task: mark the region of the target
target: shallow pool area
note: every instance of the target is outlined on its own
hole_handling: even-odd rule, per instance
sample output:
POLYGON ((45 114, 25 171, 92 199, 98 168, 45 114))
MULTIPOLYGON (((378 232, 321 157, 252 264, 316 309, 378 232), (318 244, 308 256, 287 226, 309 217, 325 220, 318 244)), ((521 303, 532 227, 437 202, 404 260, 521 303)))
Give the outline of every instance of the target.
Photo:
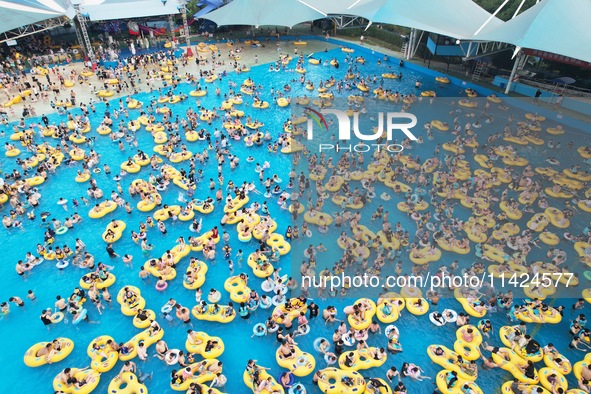
MULTIPOLYGON (((278 345, 274 335, 252 338, 254 324, 264 323, 274 309, 256 309, 247 320, 237 317, 228 325, 192 319, 189 326, 178 319, 168 322, 159 310, 171 298, 191 310, 196 304, 195 291, 183 287, 183 275, 192 256, 204 261, 202 252, 192 252, 176 265, 177 275, 163 292, 155 289, 157 277, 139 278, 139 269, 149 258, 157 258, 175 246, 178 237, 191 237, 190 221, 165 221, 167 232, 164 236, 156 227, 147 228, 147 240, 155 247, 147 254, 129 236, 155 212, 142 212, 135 208, 140 199, 127 193, 132 182, 158 173, 149 166, 121 178, 124 200, 134 208, 129 215, 122 206, 98 220, 87 216, 95 201, 86 206, 80 199, 87 196, 88 183, 78 183, 74 180, 82 165, 62 163, 38 189, 42 196, 33 221, 21 216, 22 228, 3 229, 0 302, 17 295, 25 301, 23 309, 13 304, 0 321, 0 337, 6 342, 1 353, 0 392, 36 393, 52 391, 53 378, 66 367, 83 368, 91 364, 86 348, 97 336, 108 335, 123 343, 141 331, 132 325, 132 317, 123 315, 115 296, 124 285, 138 286, 148 309, 154 310, 169 348, 184 350, 188 328, 222 338, 226 350, 219 358, 228 381, 221 393, 248 393, 242 377, 247 360, 254 359, 277 379, 286 370, 277 364, 275 355, 278 345), (69 313, 62 322, 45 327, 38 317, 45 308, 53 308, 56 296, 68 297, 88 270, 71 265, 60 271, 53 261, 45 261, 20 278, 15 272, 15 264, 43 243, 45 228, 41 223, 41 212, 51 212, 47 219, 63 220, 77 211, 84 220, 62 235, 56 235, 53 245, 75 247, 76 239, 81 239, 98 262, 111 266, 117 282, 109 289, 113 299, 100 315, 90 301, 85 304, 90 322, 73 325, 69 313), (62 336, 74 340, 74 350, 64 361, 31 369, 23 364, 23 355, 32 344, 62 336), (101 235, 111 220, 123 220, 127 226, 121 239, 112 244, 116 254, 134 256, 129 267, 119 258, 110 258, 101 235), (36 293, 36 301, 26 299, 28 289, 36 293), (57 201, 67 199, 67 212, 57 201)), ((360 125, 368 133, 376 124, 376 112, 402 111, 405 103, 381 99, 372 92, 378 87, 407 96, 419 96, 406 112, 416 115, 418 124, 411 130, 423 143, 412 142, 401 154, 420 158, 419 169, 428 158, 438 158, 442 172, 448 173, 452 153, 442 146, 456 138, 451 126, 457 116, 463 137, 473 137, 480 146, 478 151, 466 146, 461 158, 469 164, 467 179, 475 183, 475 170, 487 170, 474 156, 486 152, 482 146, 512 145, 518 156, 526 159, 536 175, 527 177, 540 184, 537 193, 554 186, 559 172, 576 167, 583 177, 590 165, 576 149, 590 144, 589 128, 579 129, 550 111, 539 111, 541 144, 488 139, 508 125, 514 133, 518 122, 534 125, 525 115, 538 112, 534 103, 502 97, 504 108, 486 98, 488 90, 477 90, 479 98, 468 99, 463 85, 437 82, 430 72, 421 73, 417 66, 400 66, 397 59, 357 46, 353 54, 334 49, 312 55, 321 64, 313 65, 304 57, 305 74, 295 71, 296 57, 281 72, 269 71, 269 64, 255 65, 249 73, 231 73, 210 83, 198 82, 209 91, 203 98, 189 96, 195 86, 184 82, 173 93, 189 95, 188 99, 169 106, 173 120, 184 118, 189 108, 219 108, 231 89, 237 93, 246 77, 262 87, 257 97, 270 103, 270 109, 252 108, 253 96, 245 94, 236 109, 265 124, 259 129, 270 134, 274 143, 284 132, 284 124, 293 116, 302 116, 304 106, 296 105, 296 97, 317 98, 319 83, 332 77, 351 86, 338 92, 334 86, 327 91, 335 95, 334 108, 353 107, 346 97, 364 94, 357 88, 358 76, 370 77, 360 125), (284 96, 293 99, 288 107, 279 107, 274 101, 274 91, 284 91, 285 85, 292 88, 284 96), (450 124, 448 132, 424 127, 435 119, 450 124), (534 169, 551 167, 558 173, 545 177, 534 169), (458 100, 471 100, 479 105, 473 108, 458 106, 458 100), (421 97, 421 91, 436 91, 437 98, 421 97), (299 80, 303 76, 315 85, 311 91, 299 80), (564 133, 549 134, 547 129, 556 130, 557 125, 564 125, 564 133), (465 132, 465 123, 477 124, 472 134, 465 132), (323 65, 335 58, 340 66, 323 65), (364 56, 365 63, 355 62, 355 56, 364 56), (396 74, 398 78, 384 78, 381 74, 396 74), (352 78, 346 78, 350 64, 352 78)), ((579 285, 566 287, 561 284, 546 302, 553 307, 565 305, 563 320, 557 324, 528 324, 528 333, 543 346, 550 342, 574 365, 587 353, 569 348, 569 325, 578 313, 590 314, 588 302, 577 312, 570 307, 588 285, 585 262, 588 251, 579 256, 573 241, 565 240, 565 232, 586 243, 591 215, 577 207, 566 229, 549 224, 547 229, 558 236, 557 246, 539 242, 527 256, 527 264, 553 259, 548 254, 553 247, 563 250, 567 256, 562 266, 578 276, 579 285)), ((255 182, 256 189, 249 193, 249 204, 267 202, 269 214, 277 223, 277 233, 285 236, 288 226, 303 225, 303 215, 294 220, 289 211, 277 203, 278 194, 265 195, 265 186, 258 180, 257 163, 269 162, 265 176, 281 178, 280 189, 292 192, 287 186, 292 169, 297 174, 310 170, 308 156, 268 152, 267 143, 246 147, 244 141, 233 140, 229 150, 241 160, 235 170, 223 164, 224 197, 227 183, 255 182)), ((428 315, 417 316, 405 310, 395 324, 399 331, 403 353, 389 354, 383 366, 360 371, 362 377, 383 378, 390 367, 400 368, 405 361, 419 365, 432 380, 412 381, 409 377, 402 379, 409 393, 432 393, 436 374, 443 369, 429 360, 426 348, 436 343, 453 349, 457 325, 450 323, 438 328, 430 322, 428 315)), ((235 224, 220 225, 225 206, 215 201, 212 214, 194 213, 202 222, 202 234, 216 226, 221 232, 228 231, 233 273, 222 253, 223 240, 216 247, 216 259, 208 262, 203 300, 212 287, 222 292, 221 305, 231 300, 223 284, 230 275, 249 274, 249 287, 262 295, 262 279, 255 276, 246 259, 258 246, 258 241, 240 242, 235 224), (242 263, 235 256, 239 249, 245 254, 242 263)), ((106 109, 105 103, 96 103, 96 112, 90 114, 92 145, 80 144, 87 153, 92 149, 100 154, 100 167, 107 163, 113 173, 91 174, 108 199, 117 186, 116 176, 122 163, 141 150, 152 156, 155 142, 144 126, 136 132, 137 149, 123 140, 124 151, 108 137, 96 132, 106 109)), ((315 272, 333 268, 344 252, 337 242, 341 230, 352 236, 346 219, 342 228, 331 227, 326 233, 318 232, 318 226, 309 224, 311 234, 291 241, 292 249, 274 265, 300 281, 300 268, 307 245, 323 243, 327 252, 319 253, 315 272)), ((375 194, 359 210, 341 207, 329 194, 321 210, 332 215, 345 210, 363 213, 361 224, 377 234, 383 223, 370 217, 380 205, 389 212, 392 225, 398 223, 414 237, 417 220, 396 207, 407 198, 383 182, 374 181, 375 194), (379 197, 384 193, 392 197, 387 201, 379 197)), ((327 366, 323 357, 313 348, 316 337, 331 338, 339 323, 324 324, 321 311, 329 305, 337 307, 339 319, 346 319, 343 309, 361 297, 376 299, 383 289, 351 288, 345 296, 320 297, 315 289, 309 289, 309 296, 320 308, 320 316, 310 319, 311 333, 296 337, 297 347, 315 357, 317 371, 327 366)), ((188 142, 181 131, 182 143, 193 153, 209 151, 209 163, 195 167, 204 171, 193 198, 215 198, 218 174, 213 150, 208 150, 207 140, 188 142), (216 184, 210 191, 210 177, 216 184)), ((167 366, 150 346, 148 361, 134 360, 141 372, 154 375, 144 383, 150 393, 171 393, 170 372, 180 366, 167 366)), ((457 274, 478 260, 486 267, 496 262, 484 261, 475 255, 476 242, 470 242, 471 250, 466 255, 444 250, 439 260, 430 264, 429 272, 434 275, 439 267, 458 260, 457 274)), ((476 383, 485 394, 500 392, 501 384, 513 378, 508 372, 500 369, 480 370, 476 383)), ((314 151, 320 143, 335 144, 335 126, 332 122, 325 133, 317 132, 313 141, 298 140, 311 151, 336 165, 343 153, 314 151)), ((587 181, 580 180, 569 198, 547 196, 548 206, 564 211, 589 198, 587 181)), ((396 276, 396 262, 402 261, 402 272, 410 274, 413 266, 406 246, 381 269, 380 277, 396 276)), ((501 182, 492 189, 490 208, 497 216, 502 192, 517 201, 522 191, 509 188, 510 182, 501 182)), ((502 347, 497 331, 509 322, 505 309, 486 313, 495 329, 487 343, 502 347)), ((184 205, 188 199, 186 192, 172 183, 161 194, 163 204, 184 205)), ((430 305, 430 311, 463 310, 451 291, 444 289, 438 306, 430 305)), ((533 215, 543 211, 535 197, 529 213, 519 204, 520 219, 507 219, 524 231, 533 215)), ((450 216, 467 222, 474 212, 460 203, 460 199, 450 198, 446 205, 454 207, 450 216)), ((18 141, 10 140, 12 126, 1 126, 0 144, 13 143, 21 150, 20 159, 32 156, 18 141)), ((111 371, 103 373, 95 392, 104 392, 123 364, 120 360, 111 371)), ((128 109, 129 117, 113 118, 113 110, 119 108, 119 99, 109 102, 114 128, 121 119, 126 123, 139 117, 140 110, 128 109)), ((311 180, 311 188, 297 199, 308 211, 318 198, 311 180)), ((380 323, 381 333, 369 335, 368 346, 385 347, 388 341, 383 332, 387 324, 380 323)), ((493 161, 494 166, 515 173, 517 185, 524 166, 506 164, 501 157, 493 161)), ((430 205, 425 212, 435 213, 429 189, 434 185, 432 179, 417 188, 425 190, 420 196, 430 205)), ((5 175, 17 167, 15 158, 0 155, 0 167, 5 175)), ((309 393, 320 393, 310 374, 294 379, 303 384, 309 393)), ((214 129, 225 130, 221 119, 199 124, 210 133, 215 146, 214 129)), ((160 93, 146 92, 132 95, 146 106, 160 93)), ((35 140, 57 146, 60 140, 36 135, 35 140)), ((51 113, 49 123, 67 122, 66 116, 51 113)), ((357 264, 344 270, 350 275, 367 271, 357 264)), ((179 170, 189 171, 189 162, 170 163, 179 170)), ((578 387, 573 373, 566 375, 570 388, 578 387)), ((361 169, 372 163, 371 153, 365 153, 361 169)), ((351 189, 363 189, 361 181, 350 180, 351 189)), ((334 169, 330 169, 320 184, 326 184, 334 169)), ((371 267, 377 255, 373 249, 368 261, 371 267)), ((7 201, 2 211, 5 216, 11 208, 7 201)), ((512 287, 501 288, 498 281, 495 289, 505 292, 512 287)), ((476 325, 480 319, 472 316, 471 323, 476 325)), ((71 114, 80 114, 80 109, 70 109, 71 114)), ((27 125, 41 119, 26 119, 27 125)), ((438 228, 441 221, 429 220, 438 228)), ((402 137, 396 134, 397 143, 402 143, 402 137)), ((436 202, 447 198, 445 192, 436 202)), ((545 367, 541 360, 535 368, 545 367)), ((487 229, 488 238, 494 229, 487 229)))

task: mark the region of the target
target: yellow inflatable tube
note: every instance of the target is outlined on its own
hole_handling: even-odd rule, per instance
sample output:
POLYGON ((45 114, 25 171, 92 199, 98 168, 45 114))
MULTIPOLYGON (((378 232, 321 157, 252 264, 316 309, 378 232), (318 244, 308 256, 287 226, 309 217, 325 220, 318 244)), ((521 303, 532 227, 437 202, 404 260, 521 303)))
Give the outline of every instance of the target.
POLYGON ((186 349, 191 353, 198 354, 207 359, 216 358, 222 355, 224 351, 224 343, 220 337, 210 336, 204 332, 200 331, 195 333, 196 342, 192 342, 190 338, 187 338, 185 345, 186 349), (207 345, 207 341, 218 342, 211 350, 207 351, 205 350, 207 345))
POLYGON ((115 343, 114 339, 109 336, 99 336, 89 343, 87 350, 87 355, 92 359, 90 366, 93 370, 101 373, 109 371, 115 366, 119 357, 119 353, 112 348, 106 343, 109 341, 115 343), (94 345, 98 346, 96 349, 94 345))
MULTIPOLYGON (((187 391, 192 383, 198 383, 200 384, 205 382, 215 380, 216 375, 208 370, 210 366, 219 362, 217 359, 209 359, 202 361, 196 362, 188 366, 191 370, 193 372, 193 376, 188 378, 183 381, 171 381, 170 386, 173 390, 178 391, 187 391)), ((183 370, 177 372, 177 376, 181 374, 183 370)))
POLYGON ((476 360, 480 358, 480 352, 479 347, 482 342, 482 335, 478 329, 478 328, 472 325, 466 325, 456 330, 456 340, 454 343, 454 348, 455 352, 467 360, 476 360))
POLYGON ((81 370, 76 368, 71 368, 70 373, 71 376, 76 378, 79 381, 86 381, 87 383, 83 386, 79 388, 72 384, 68 385, 62 382, 60 378, 61 373, 56 376, 53 381, 53 386, 54 390, 69 394, 69 393, 82 394, 87 394, 93 391, 98 385, 100 381, 100 373, 92 369, 81 370))
POLYGON ((234 310, 231 314, 227 315, 226 311, 227 311, 228 306, 218 305, 218 309, 216 312, 214 304, 211 304, 202 309, 198 305, 192 308, 192 313, 195 318, 199 320, 203 320, 215 322, 226 323, 233 321, 236 316, 236 311, 234 310))
POLYGON ((335 368, 325 368, 319 372, 318 386, 323 393, 331 394, 352 393, 360 393, 364 391, 366 386, 365 380, 362 375, 355 371, 345 371, 335 368), (344 377, 347 377, 351 379, 351 384, 349 387, 342 382, 344 377))
POLYGON ((343 370, 348 370, 356 371, 365 369, 369 369, 375 367, 379 367, 383 365, 387 360, 387 353, 384 351, 381 359, 377 360, 374 357, 375 354, 384 350, 385 349, 379 349, 375 347, 371 347, 353 351, 346 351, 340 355, 338 361, 339 367, 343 370), (347 366, 345 363, 347 356, 351 354, 352 352, 356 360, 350 365, 352 366, 347 366))
POLYGON ((316 365, 316 362, 313 356, 306 352, 301 351, 298 346, 294 345, 293 350, 293 358, 285 358, 278 347, 276 354, 276 360, 279 365, 284 368, 291 370, 294 375, 300 377, 308 376, 313 372, 316 365))
POLYGON ((405 308, 405 300, 401 296, 396 293, 391 292, 386 295, 392 298, 384 298, 380 299, 376 310, 377 310, 376 314, 379 321, 387 324, 395 322, 400 316, 400 312, 405 308), (390 312, 386 313, 387 312, 386 308, 389 308, 390 312))
POLYGON ((133 286, 125 286, 118 292, 117 299, 121 306, 122 313, 127 316, 132 316, 136 315, 138 309, 144 309, 146 303, 145 299, 141 296, 141 292, 137 287, 133 286), (126 288, 134 294, 133 298, 129 300, 124 300, 124 296, 126 288))
POLYGON ((447 382, 453 372, 448 370, 443 370, 438 373, 436 377, 436 383, 437 387, 441 393, 446 394, 462 394, 466 392, 463 388, 466 384, 470 389, 472 393, 479 394, 483 394, 483 392, 474 382, 459 378, 455 382, 449 389, 447 386, 447 382))
POLYGON ((265 389, 261 391, 257 391, 254 385, 254 381, 253 376, 246 371, 243 372, 243 381, 245 385, 253 391, 253 393, 262 394, 274 394, 278 393, 281 394, 285 394, 284 388, 265 370, 260 370, 259 375, 260 380, 266 380, 270 379, 271 385, 271 390, 265 389))
POLYGON ((375 316, 377 307, 374 301, 370 299, 366 298, 362 298, 355 301, 354 305, 346 308, 346 314, 349 310, 348 317, 348 323, 356 330, 362 330, 370 326, 372 322, 373 317, 375 316), (362 321, 356 321, 353 311, 355 306, 367 306, 368 309, 364 311, 364 317, 362 321))
POLYGON ((145 394, 149 393, 145 385, 139 383, 137 376, 131 372, 124 372, 121 374, 114 377, 109 384, 108 389, 108 393, 113 394, 145 394))
POLYGON ((61 346, 59 351, 51 351, 45 356, 37 356, 37 352, 52 342, 39 342, 30 347, 26 352, 24 356, 24 364, 30 367, 38 367, 45 364, 58 362, 63 360, 71 353, 74 348, 74 342, 67 338, 59 337, 57 340, 61 346), (48 358, 49 354, 52 356, 48 358))
POLYGON ((519 355, 509 348, 501 347, 498 353, 492 353, 493 361, 503 369, 509 372, 517 379, 521 382, 528 384, 537 384, 540 380, 537 371, 535 373, 534 378, 529 378, 523 373, 519 367, 523 367, 528 365, 528 361, 522 359, 519 355))
POLYGON ((163 338, 164 334, 164 330, 162 329, 158 330, 154 335, 150 335, 150 330, 149 328, 133 336, 125 345, 131 348, 130 354, 124 355, 119 355, 119 359, 122 361, 127 361, 132 359, 137 356, 138 343, 143 340, 146 349, 150 346, 156 343, 163 338))

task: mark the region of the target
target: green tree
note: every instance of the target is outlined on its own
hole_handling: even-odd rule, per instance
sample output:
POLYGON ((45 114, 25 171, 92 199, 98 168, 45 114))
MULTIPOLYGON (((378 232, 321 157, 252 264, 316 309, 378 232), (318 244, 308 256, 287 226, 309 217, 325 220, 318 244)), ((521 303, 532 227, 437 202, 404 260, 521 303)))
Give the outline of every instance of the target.
POLYGON ((202 8, 198 6, 199 0, 190 0, 187 5, 187 14, 189 18, 190 18, 202 8))
MULTIPOLYGON (((497 15, 498 18, 505 21, 510 20, 517 8, 521 2, 521 0, 513 0, 503 7, 503 9, 497 15)), ((495 12, 504 0, 474 0, 474 2, 486 10, 491 13, 495 12)), ((526 0, 519 13, 521 13, 536 4, 536 0, 526 0)))

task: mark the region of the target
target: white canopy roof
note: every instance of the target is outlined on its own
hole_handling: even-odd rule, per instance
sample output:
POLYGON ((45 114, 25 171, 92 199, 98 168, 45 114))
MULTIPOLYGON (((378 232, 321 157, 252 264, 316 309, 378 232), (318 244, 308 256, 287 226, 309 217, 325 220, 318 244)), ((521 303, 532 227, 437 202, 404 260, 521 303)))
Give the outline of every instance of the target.
POLYGON ((302 0, 301 3, 306 4, 310 7, 313 7, 327 14, 340 15, 354 15, 351 11, 351 7, 355 6, 361 9, 362 6, 368 6, 373 8, 377 5, 381 5, 385 0, 302 0))
POLYGON ((252 25, 256 26, 273 25, 291 27, 300 23, 314 20, 326 17, 326 14, 312 8, 295 0, 235 0, 230 3, 203 16, 203 18, 213 21, 219 26, 232 25, 252 25))
POLYGON ((165 5, 159 0, 107 0, 99 4, 92 3, 99 3, 95 0, 90 1, 86 0, 82 5, 81 10, 83 14, 88 14, 89 18, 94 21, 131 18, 138 17, 154 16, 176 14, 180 13, 178 8, 179 4, 174 0, 168 0, 165 5))
MULTIPOLYGON (((230 3, 204 16, 220 25, 278 25, 291 27, 299 23, 324 17, 327 14, 360 16, 374 22, 385 23, 419 29, 464 39, 470 37, 491 15, 471 0, 422 0, 418 1, 400 0, 282 0, 278 1, 266 0, 235 0, 230 3)), ((503 22, 494 17, 489 24, 493 26, 500 26, 503 22)))
POLYGON ((82 14, 88 14, 91 20, 105 20, 175 14, 179 13, 177 0, 168 0, 165 5, 159 0, 31 0, 0 0, 0 33, 49 19, 65 16, 73 18, 75 14, 72 3, 80 3, 82 14))
POLYGON ((499 26, 486 26, 483 31, 473 38, 479 40, 504 42, 516 45, 523 48, 536 49, 591 62, 591 51, 589 47, 589 41, 591 37, 589 25, 591 18, 591 0, 543 0, 518 16, 499 26))
MULTIPOLYGON (((591 34, 588 24, 591 19, 591 0, 543 0, 507 23, 493 18, 478 35, 473 35, 491 15, 470 0, 254 0, 235 0, 230 3, 204 16, 220 25, 278 25, 291 27, 299 23, 322 18, 329 14, 340 14, 360 16, 373 22, 393 24, 432 32, 466 40, 473 40, 505 42, 525 48, 549 52, 591 62, 591 51, 587 50, 591 34)), ((82 11, 93 20, 101 20, 175 14, 179 13, 177 1, 169 0, 164 5, 161 0, 0 0, 0 33, 48 19, 64 16, 74 17, 72 2, 80 2, 82 11)))
POLYGON ((0 33, 24 26, 42 21, 66 15, 69 5, 67 0, 0 0, 0 33))
MULTIPOLYGON (((347 13, 363 17, 373 22, 384 23, 422 30, 461 39, 469 38, 492 15, 470 0, 421 0, 417 1, 399 0, 361 0, 351 7, 347 13)), ((490 26, 499 27, 504 23, 496 17, 489 22, 490 26)), ((316 4, 321 4, 323 0, 315 0, 316 4)))

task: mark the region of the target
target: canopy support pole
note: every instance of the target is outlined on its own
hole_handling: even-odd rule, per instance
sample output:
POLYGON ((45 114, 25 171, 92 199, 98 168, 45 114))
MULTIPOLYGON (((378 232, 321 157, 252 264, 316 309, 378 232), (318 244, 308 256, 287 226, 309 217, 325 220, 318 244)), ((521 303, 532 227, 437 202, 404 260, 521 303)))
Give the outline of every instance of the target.
POLYGON ((567 84, 557 83, 554 86, 554 87, 551 93, 551 97, 549 101, 548 102, 549 104, 553 103, 558 100, 558 95, 563 94, 567 86, 567 84))
POLYGON ((555 95, 558 88, 558 83, 556 83, 553 88, 551 92, 550 91, 551 97, 548 103, 551 104, 554 100, 555 95))
POLYGON ((487 24, 498 14, 501 10, 510 0, 505 0, 492 15, 489 16, 489 17, 480 27, 474 34, 474 36, 478 35, 487 24))
POLYGON ((412 43, 413 33, 414 29, 411 29, 406 45, 404 48, 403 58, 406 60, 408 60, 409 47, 413 44, 412 43))
POLYGON ((511 86, 516 74, 517 70, 522 58, 522 54, 520 50, 515 59, 515 60, 510 77, 509 78, 504 94, 509 94, 511 86))
POLYGON ((411 47, 410 59, 414 58, 415 55, 417 51, 421 41, 424 34, 424 31, 421 31, 421 34, 417 40, 416 36, 418 32, 415 31, 415 38, 414 36, 415 43, 416 44, 411 47))
POLYGON ((520 4, 516 10, 512 17, 512 19, 516 17, 519 13, 526 0, 522 0, 520 4))
POLYGON ((405 59, 408 60, 412 59, 411 58, 412 49, 414 45, 414 42, 416 34, 416 29, 412 28, 414 29, 411 29, 409 37, 409 40, 406 47, 405 59))
POLYGON ((47 31, 56 27, 60 27, 70 22, 69 18, 65 16, 61 17, 50 19, 33 24, 28 25, 17 28, 13 30, 7 31, 2 33, 0 37, 0 44, 11 40, 15 40, 34 34, 41 32, 47 31))
MULTIPOLYGON (((457 42, 460 47, 460 48, 464 54, 466 58, 470 58, 471 50, 473 42, 474 41, 470 41, 469 44, 467 51, 464 50, 464 47, 461 46, 461 44, 460 40, 457 40, 457 42)), ((477 49, 478 51, 478 46, 477 49)))

